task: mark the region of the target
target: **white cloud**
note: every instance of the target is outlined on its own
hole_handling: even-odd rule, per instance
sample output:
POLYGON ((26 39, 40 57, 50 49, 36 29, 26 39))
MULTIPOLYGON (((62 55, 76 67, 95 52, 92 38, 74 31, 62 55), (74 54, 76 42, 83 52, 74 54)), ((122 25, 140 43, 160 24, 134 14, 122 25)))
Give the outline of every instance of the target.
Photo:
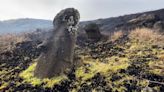
POLYGON ((113 16, 117 16, 125 14, 135 13, 136 12, 140 12, 148 10, 152 10, 157 9, 164 8, 163 4, 164 2, 164 0, 0 0, 0 20, 16 18, 22 18, 26 17, 33 18, 50 19, 52 20, 57 13, 62 9, 69 7, 73 7, 77 8, 80 12, 81 16, 81 20, 89 20, 93 19, 109 17, 113 16))

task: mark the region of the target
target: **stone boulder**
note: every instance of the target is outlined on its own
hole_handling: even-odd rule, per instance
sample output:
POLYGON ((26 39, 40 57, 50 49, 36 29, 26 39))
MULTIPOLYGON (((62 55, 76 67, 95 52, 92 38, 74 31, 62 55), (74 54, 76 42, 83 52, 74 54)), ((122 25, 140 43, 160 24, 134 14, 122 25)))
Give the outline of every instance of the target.
POLYGON ((100 32, 100 29, 98 25, 94 23, 91 23, 85 26, 85 31, 87 35, 88 39, 92 40, 93 41, 99 41, 100 40, 102 36, 100 32))
POLYGON ((159 21, 155 23, 153 27, 154 29, 160 32, 164 32, 164 22, 163 21, 159 21))

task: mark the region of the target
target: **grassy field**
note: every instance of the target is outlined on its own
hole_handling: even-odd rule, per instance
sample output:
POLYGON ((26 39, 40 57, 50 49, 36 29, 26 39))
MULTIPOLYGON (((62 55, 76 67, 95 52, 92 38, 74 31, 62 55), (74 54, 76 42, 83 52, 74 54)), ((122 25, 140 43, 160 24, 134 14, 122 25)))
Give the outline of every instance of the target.
POLYGON ((70 73, 49 79, 38 79, 33 75, 35 67, 37 63, 37 58, 41 52, 36 48, 38 43, 30 41, 24 41, 14 44, 14 48, 9 50, 3 51, 0 54, 0 91, 32 91, 36 92, 40 91, 71 92, 141 92, 139 91, 145 92, 148 90, 154 92, 164 92, 164 35, 160 33, 154 31, 150 29, 143 28, 141 29, 136 29, 131 31, 127 34, 121 31, 115 32, 107 41, 103 42, 102 41, 95 43, 96 42, 85 41, 81 43, 83 46, 77 44, 75 51, 76 55, 79 59, 74 62, 81 62, 79 66, 72 69, 70 73))

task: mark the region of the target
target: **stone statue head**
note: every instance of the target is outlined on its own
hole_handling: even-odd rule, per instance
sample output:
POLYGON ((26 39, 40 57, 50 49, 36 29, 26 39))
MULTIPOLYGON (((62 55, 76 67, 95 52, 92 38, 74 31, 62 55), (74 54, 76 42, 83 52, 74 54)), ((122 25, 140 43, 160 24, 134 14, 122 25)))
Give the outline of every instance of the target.
POLYGON ((76 26, 78 23, 80 18, 80 14, 79 14, 78 10, 77 10, 73 8, 69 8, 65 9, 58 13, 55 17, 53 21, 54 28, 56 26, 64 25, 71 26, 76 26))

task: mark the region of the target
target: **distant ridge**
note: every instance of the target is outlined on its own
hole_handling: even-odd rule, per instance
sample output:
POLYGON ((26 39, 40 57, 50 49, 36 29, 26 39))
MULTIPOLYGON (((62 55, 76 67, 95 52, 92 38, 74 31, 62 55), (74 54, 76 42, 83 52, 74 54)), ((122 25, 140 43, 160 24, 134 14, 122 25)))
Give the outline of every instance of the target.
POLYGON ((35 31, 37 29, 44 29, 51 28, 52 26, 52 21, 50 20, 37 19, 27 18, 23 18, 21 19, 11 19, 13 20, 0 21, 0 34, 11 33, 16 33, 30 31, 35 31))
MULTIPOLYGON (((83 23, 86 24, 92 22, 99 24, 102 30, 105 31, 116 31, 121 29, 114 29, 118 26, 120 26, 121 27, 125 25, 123 24, 125 24, 130 20, 134 19, 144 14, 148 15, 151 14, 158 16, 160 19, 160 20, 164 22, 164 9, 160 9, 158 10, 150 11, 139 13, 134 14, 126 15, 115 17, 100 19, 95 20, 86 22, 83 23)), ((130 26, 129 26, 127 27, 132 27, 130 26)), ((134 24, 133 26, 135 26, 134 24)))
MULTIPOLYGON (((37 19, 27 18, 23 18, 25 19, 15 19, 4 21, 0 21, 0 34, 7 33, 14 33, 35 31, 37 29, 43 29, 47 30, 52 28, 53 27, 52 22, 51 20, 37 19)), ((152 14, 156 15, 161 19, 159 20, 164 21, 164 9, 161 9, 157 10, 151 11, 140 13, 126 15, 115 17, 99 19, 88 21, 82 21, 80 22, 80 26, 82 29, 83 31, 83 27, 87 24, 93 22, 99 25, 102 30, 106 32, 113 31, 121 30, 121 27, 125 26, 123 27, 127 28, 125 27, 130 27, 132 26, 127 26, 123 25, 125 24, 130 20, 137 18, 137 17, 142 15, 145 14, 152 14), (116 27, 118 27, 119 25, 120 29, 116 29, 116 27)), ((131 25, 134 26, 136 25, 131 25)))

